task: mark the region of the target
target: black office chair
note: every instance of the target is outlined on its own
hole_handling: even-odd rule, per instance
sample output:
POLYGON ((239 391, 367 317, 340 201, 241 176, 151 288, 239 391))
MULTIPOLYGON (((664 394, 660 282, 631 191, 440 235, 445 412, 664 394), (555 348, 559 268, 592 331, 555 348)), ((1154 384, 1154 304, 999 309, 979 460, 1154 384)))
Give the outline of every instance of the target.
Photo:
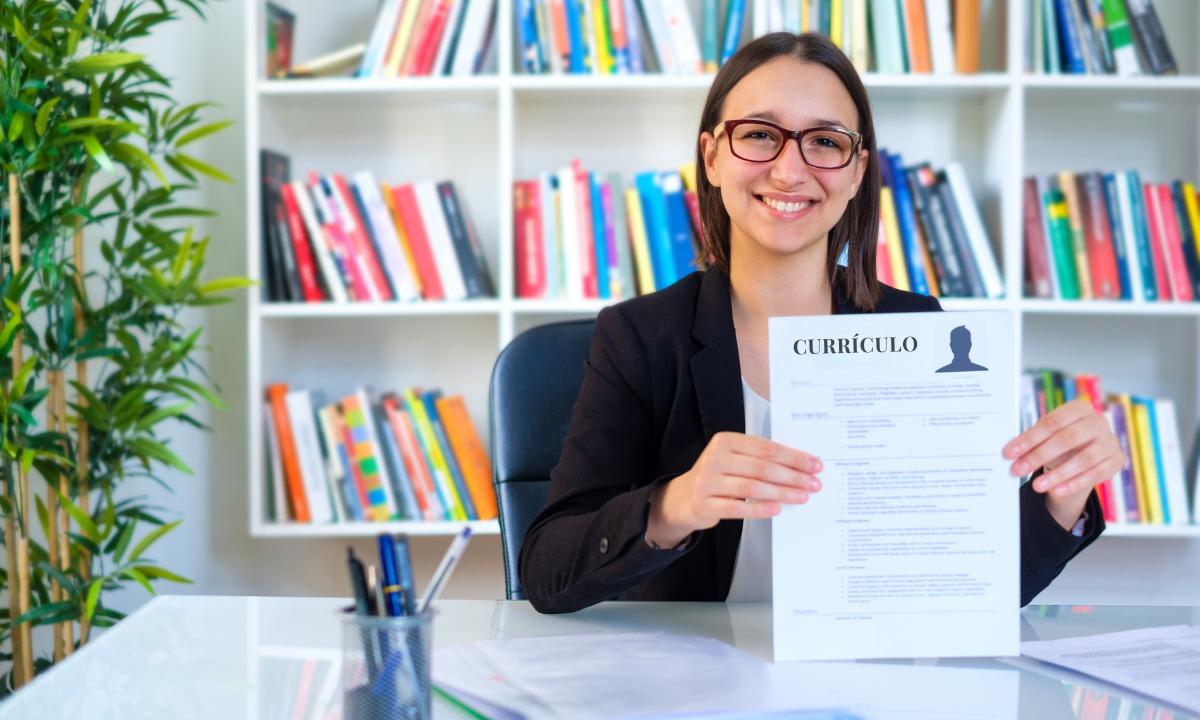
POLYGON ((531 522, 544 506, 548 492, 550 472, 559 460, 575 402, 580 388, 593 334, 594 319, 552 323, 532 328, 515 337, 496 359, 491 378, 489 403, 494 486, 498 503, 507 599, 524 599, 518 576, 518 559, 523 538, 531 522))

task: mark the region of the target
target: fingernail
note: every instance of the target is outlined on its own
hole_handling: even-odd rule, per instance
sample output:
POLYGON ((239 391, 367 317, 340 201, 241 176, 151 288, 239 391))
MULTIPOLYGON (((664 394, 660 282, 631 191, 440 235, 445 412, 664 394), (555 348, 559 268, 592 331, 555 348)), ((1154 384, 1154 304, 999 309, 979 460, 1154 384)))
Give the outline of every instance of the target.
POLYGON ((1015 475, 1023 475, 1029 472, 1030 467, 1028 462, 1024 460, 1019 460, 1012 465, 1012 470, 1015 475))
POLYGON ((810 467, 812 472, 820 472, 823 468, 823 464, 819 458, 813 458, 810 463, 810 467))
POLYGON ((814 478, 809 484, 811 491, 819 491, 822 486, 821 482, 817 479, 814 478))
POLYGON ((1019 455, 1019 442, 1014 439, 1006 445, 1002 452, 1003 455, 1010 458, 1019 455))
POLYGON ((1059 486, 1054 489, 1053 492, 1056 496, 1062 496, 1068 494, 1069 490, 1066 486, 1059 486))

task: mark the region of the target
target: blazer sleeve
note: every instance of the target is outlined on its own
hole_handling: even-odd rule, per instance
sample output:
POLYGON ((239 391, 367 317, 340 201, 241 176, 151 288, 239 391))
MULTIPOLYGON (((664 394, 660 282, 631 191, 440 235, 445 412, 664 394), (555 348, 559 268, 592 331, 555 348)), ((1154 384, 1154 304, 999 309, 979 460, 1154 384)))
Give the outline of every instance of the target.
MULTIPOLYGON (((1058 576, 1069 561, 1103 533, 1105 525, 1097 493, 1093 488, 1084 507, 1087 519, 1081 536, 1076 536, 1058 524, 1046 506, 1045 496, 1033 490, 1032 481, 1043 472, 1039 468, 1020 489, 1020 605, 1027 605, 1058 576)), ((938 300, 931 296, 928 300, 928 311, 937 311, 942 309, 938 300)))
POLYGON ((524 538, 519 559, 521 586, 534 608, 543 613, 571 612, 617 596, 652 576, 695 545, 695 534, 675 549, 653 549, 644 541, 651 491, 673 476, 650 478, 656 444, 651 405, 651 376, 646 350, 630 322, 615 308, 607 308, 598 315, 591 350, 560 460, 552 472, 546 507, 534 520, 524 538))

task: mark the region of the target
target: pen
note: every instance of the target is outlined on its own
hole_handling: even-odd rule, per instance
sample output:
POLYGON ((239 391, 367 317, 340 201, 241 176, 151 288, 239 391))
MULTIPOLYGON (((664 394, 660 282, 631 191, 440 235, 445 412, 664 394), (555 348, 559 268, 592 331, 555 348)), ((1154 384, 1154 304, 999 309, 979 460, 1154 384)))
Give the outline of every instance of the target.
POLYGON ((421 614, 426 612, 460 559, 470 539, 471 533, 470 527, 466 526, 450 545, 442 559, 432 579, 420 609, 421 614))
POLYGON ((366 569, 368 614, 372 616, 378 616, 382 614, 383 606, 381 600, 381 590, 374 565, 368 565, 366 569))
POLYGON ((347 548, 347 560, 352 590, 355 601, 355 612, 359 615, 370 615, 365 572, 361 561, 355 556, 352 548, 347 548))
POLYGON ((406 534, 396 534, 394 548, 399 582, 401 589, 404 614, 411 615, 416 614, 416 604, 414 576, 409 548, 409 540, 406 534))
MULTIPOLYGON (((363 565, 359 559, 354 555, 353 549, 347 547, 347 561, 352 589, 355 600, 355 612, 360 616, 366 616, 370 614, 370 597, 368 593, 367 580, 363 565)), ((360 626, 360 635, 369 678, 374 682, 378 676, 378 663, 372 649, 371 634, 366 628, 360 626)))
POLYGON ((405 614, 402 596, 402 586, 399 576, 394 542, 390 534, 383 532, 377 536, 382 571, 383 583, 382 591, 383 593, 384 607, 388 616, 400 616, 405 614))

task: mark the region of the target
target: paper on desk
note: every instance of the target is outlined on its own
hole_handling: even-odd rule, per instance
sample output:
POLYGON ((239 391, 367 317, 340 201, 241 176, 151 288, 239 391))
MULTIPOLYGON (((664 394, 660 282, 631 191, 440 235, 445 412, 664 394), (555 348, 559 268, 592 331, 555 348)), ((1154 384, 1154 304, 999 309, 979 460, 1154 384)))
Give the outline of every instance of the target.
POLYGON ((1028 641, 1021 644, 1022 655, 1070 669, 1173 704, 1200 714, 1200 626, 1176 625, 1046 641, 1028 641))
POLYGON ((1017 655, 1019 639, 1018 479, 1011 475, 1001 447, 1018 432, 1017 341, 1014 317, 1003 311, 776 317, 769 320, 771 439, 822 458, 823 489, 805 504, 788 506, 772 520, 772 574, 774 653, 775 660, 983 656, 1017 655))
POLYGON ((994 720, 1015 720, 1019 672, 1008 670, 987 670, 862 663, 814 663, 775 665, 710 638, 657 633, 607 633, 489 641, 435 650, 432 670, 434 683, 486 715, 503 720, 541 720, 545 718, 725 718, 786 716, 798 720, 910 720, 952 716, 965 697, 978 710, 971 717, 994 720))

